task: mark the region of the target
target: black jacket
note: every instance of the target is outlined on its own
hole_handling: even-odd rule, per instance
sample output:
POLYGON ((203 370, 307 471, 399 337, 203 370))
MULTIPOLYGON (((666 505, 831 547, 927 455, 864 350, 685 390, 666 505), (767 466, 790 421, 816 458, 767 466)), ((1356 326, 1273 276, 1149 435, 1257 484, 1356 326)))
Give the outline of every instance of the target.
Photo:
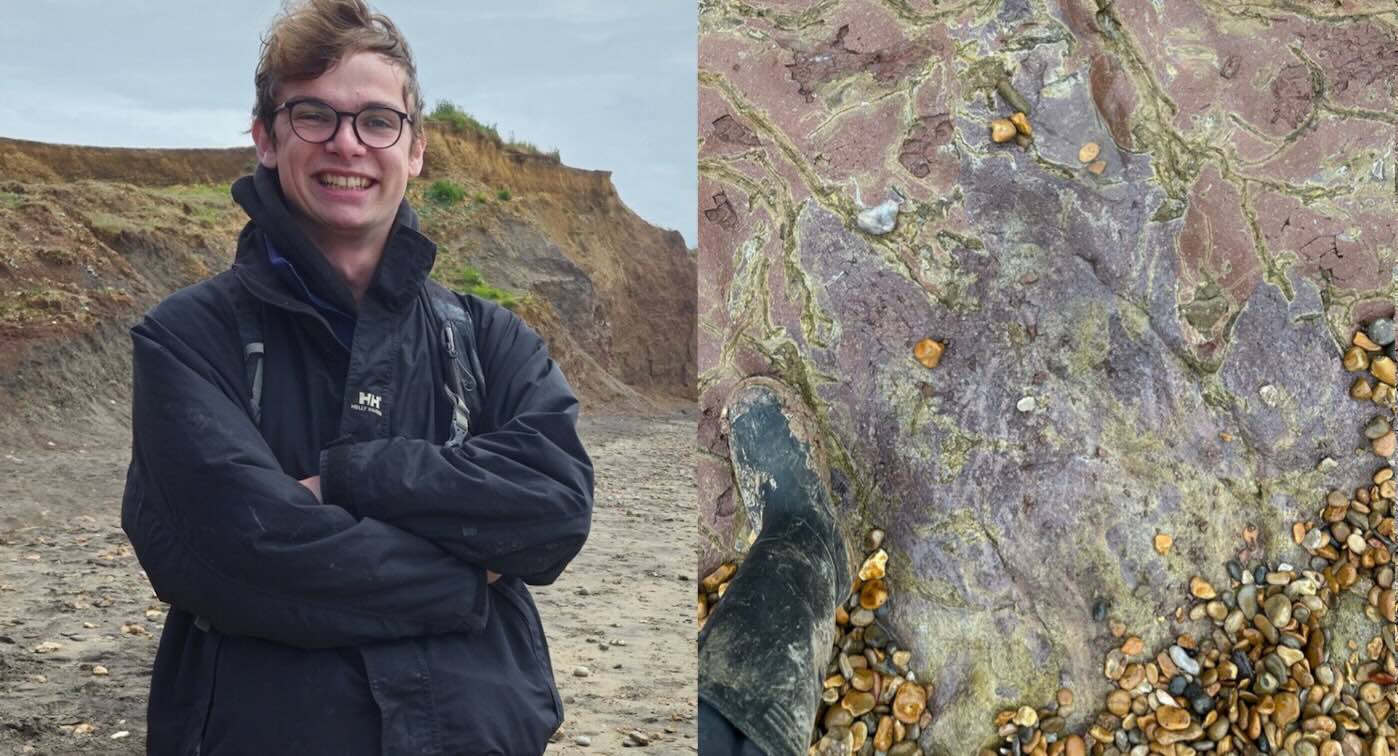
POLYGON ((539 617, 525 584, 551 583, 582 546, 590 525, 594 474, 575 429, 579 404, 538 336, 511 312, 472 296, 461 298, 472 317, 485 386, 483 411, 465 445, 446 449, 453 411, 444 389, 449 369, 423 288, 436 247, 416 230, 416 217, 404 202, 370 288, 357 307, 343 279, 294 225, 273 172, 261 169, 233 185, 233 194, 249 215, 232 269, 167 297, 134 327, 133 448, 121 521, 157 594, 171 605, 156 657, 149 708, 150 754, 539 754, 563 717, 539 617), (266 261, 264 233, 296 267, 314 293, 358 318, 351 349, 341 346, 318 311, 292 294, 266 261), (266 348, 261 428, 253 424, 237 318, 240 311, 259 313, 266 348), (324 504, 296 481, 320 473, 324 504), (505 575, 487 586, 486 569, 505 575))

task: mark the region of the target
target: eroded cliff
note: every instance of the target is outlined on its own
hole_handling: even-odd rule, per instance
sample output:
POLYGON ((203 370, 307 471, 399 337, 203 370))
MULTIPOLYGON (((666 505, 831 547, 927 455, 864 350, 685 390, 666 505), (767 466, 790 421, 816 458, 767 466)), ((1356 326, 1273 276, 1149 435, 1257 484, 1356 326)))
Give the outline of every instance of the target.
MULTIPOLYGON (((15 400, 4 427, 19 432, 95 412, 120 417, 126 410, 130 322, 165 295, 224 269, 232 260, 236 237, 246 218, 228 195, 228 185, 256 164, 252 148, 217 150, 136 150, 56 145, 0 139, 0 394, 15 400)), ((425 174, 409 184, 409 199, 420 212, 425 232, 440 245, 434 276, 460 290, 466 269, 478 270, 489 284, 515 294, 518 311, 543 335, 586 404, 640 410, 692 400, 695 370, 694 339, 695 258, 678 233, 651 226, 622 204, 606 172, 572 169, 547 156, 513 151, 486 136, 431 127, 425 174), (431 199, 427 189, 440 178, 464 189, 465 197, 451 203, 431 199)))

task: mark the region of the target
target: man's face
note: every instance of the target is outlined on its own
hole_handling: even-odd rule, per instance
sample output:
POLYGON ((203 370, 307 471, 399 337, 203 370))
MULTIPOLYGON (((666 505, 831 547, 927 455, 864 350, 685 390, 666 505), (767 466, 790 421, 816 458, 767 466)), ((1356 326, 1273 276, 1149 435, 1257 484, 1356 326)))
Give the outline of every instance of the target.
MULTIPOLYGON (((395 217, 409 178, 421 173, 425 141, 414 138, 417 126, 405 123, 399 142, 386 149, 369 149, 357 139, 350 118, 343 118, 333 139, 323 144, 310 144, 291 131, 287 109, 277 113, 274 123, 275 141, 258 118, 254 121, 253 134, 262 166, 277 169, 283 194, 310 225, 311 236, 318 241, 333 238, 351 241, 385 236, 395 217)), ((343 112, 356 112, 369 105, 387 106, 400 111, 411 112, 403 97, 404 72, 377 53, 361 52, 344 57, 338 64, 314 80, 289 82, 280 87, 278 104, 299 98, 316 98, 343 112)))

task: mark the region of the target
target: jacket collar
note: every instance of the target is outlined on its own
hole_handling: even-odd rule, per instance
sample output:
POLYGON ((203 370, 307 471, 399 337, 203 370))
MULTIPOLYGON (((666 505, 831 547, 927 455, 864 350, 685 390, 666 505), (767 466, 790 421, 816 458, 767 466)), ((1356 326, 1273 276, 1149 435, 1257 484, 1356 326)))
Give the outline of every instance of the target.
MULTIPOLYGON (((263 253, 262 235, 271 240, 280 254, 290 261, 312 293, 347 313, 357 313, 359 309, 343 276, 331 265, 320 250, 301 230, 281 191, 277 172, 259 165, 252 175, 239 178, 232 186, 232 196, 249 216, 249 222, 240 236, 235 265, 245 269, 267 286, 284 290, 263 253)), ((416 297, 435 261, 436 245, 420 233, 418 217, 405 199, 401 203, 365 299, 373 298, 392 311, 396 311, 416 297)))

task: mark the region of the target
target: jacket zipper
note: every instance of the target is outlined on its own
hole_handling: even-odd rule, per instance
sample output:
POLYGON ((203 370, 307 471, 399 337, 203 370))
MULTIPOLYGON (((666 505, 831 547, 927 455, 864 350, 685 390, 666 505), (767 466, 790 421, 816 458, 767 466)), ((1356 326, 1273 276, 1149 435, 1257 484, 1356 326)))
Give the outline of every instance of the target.
POLYGON ((454 342, 453 329, 449 324, 443 324, 443 329, 445 348, 449 357, 454 360, 457 355, 457 350, 454 342))

